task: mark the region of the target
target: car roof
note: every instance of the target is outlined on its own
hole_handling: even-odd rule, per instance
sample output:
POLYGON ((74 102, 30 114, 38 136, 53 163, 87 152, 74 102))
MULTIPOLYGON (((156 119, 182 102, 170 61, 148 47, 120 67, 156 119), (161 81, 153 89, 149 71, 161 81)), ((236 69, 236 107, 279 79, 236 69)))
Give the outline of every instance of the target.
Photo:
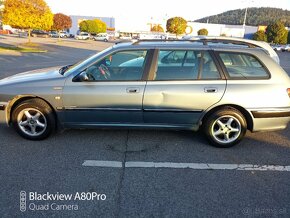
POLYGON ((277 54, 269 44, 265 42, 259 42, 252 40, 236 38, 226 37, 197 37, 197 39, 181 40, 164 40, 156 39, 158 40, 153 39, 147 40, 137 40, 129 42, 120 42, 115 44, 114 48, 122 48, 124 49, 127 45, 127 49, 137 48, 150 49, 158 48, 179 49, 192 49, 196 48, 201 49, 210 49, 214 50, 218 48, 222 48, 227 49, 232 48, 236 50, 244 49, 249 48, 253 49, 257 48, 261 49, 269 55, 273 59, 279 64, 279 58, 277 54))

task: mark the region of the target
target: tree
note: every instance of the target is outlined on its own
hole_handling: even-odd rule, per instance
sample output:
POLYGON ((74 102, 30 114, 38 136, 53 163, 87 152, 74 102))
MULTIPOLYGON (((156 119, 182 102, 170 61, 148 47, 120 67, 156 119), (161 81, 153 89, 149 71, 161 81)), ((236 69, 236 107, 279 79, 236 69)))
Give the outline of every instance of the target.
POLYGON ((175 36, 182 34, 184 34, 187 26, 187 22, 184 18, 180 17, 174 17, 169 19, 168 18, 166 26, 167 32, 172 33, 177 35, 175 36))
POLYGON ((83 32, 94 33, 94 34, 99 33, 107 32, 106 31, 106 23, 98 19, 94 19, 96 20, 86 20, 82 21, 79 25, 80 30, 83 32))
POLYGON ((29 43, 30 41, 30 35, 31 29, 35 29, 50 30, 53 23, 53 15, 50 9, 44 0, 7 0, 4 2, 3 23, 7 24, 15 28, 28 29, 29 37, 29 43))
MULTIPOLYGON (((62 30, 70 28, 72 25, 72 21, 70 17, 61 13, 58 13, 54 15, 53 22, 52 30, 57 30, 58 32, 62 30)), ((60 38, 60 33, 59 35, 59 40, 60 38)))
POLYGON ((102 33, 106 32, 107 28, 107 27, 106 23, 98 19, 94 19, 96 20, 92 20, 97 23, 98 29, 99 30, 95 32, 97 33, 102 33))
POLYGON ((253 36, 253 40, 260 41, 266 41, 267 43, 267 36, 265 32, 261 30, 257 31, 253 36))
POLYGON ((266 32, 268 40, 268 42, 279 44, 286 44, 287 42, 288 32, 285 28, 284 24, 280 21, 278 21, 274 23, 267 26, 266 32))
POLYGON ((2 26, 2 21, 4 6, 4 0, 0 0, 0 29, 2 26))
POLYGON ((65 29, 69 29, 72 25, 72 21, 70 17, 61 13, 58 13, 54 15, 53 22, 52 30, 55 30, 60 31, 65 29))
POLYGON ((197 31, 198 35, 203 35, 207 36, 208 34, 208 30, 204 28, 199 30, 198 29, 198 33, 197 31))
POLYGON ((155 32, 164 32, 164 30, 161 25, 156 25, 152 27, 150 31, 155 32))

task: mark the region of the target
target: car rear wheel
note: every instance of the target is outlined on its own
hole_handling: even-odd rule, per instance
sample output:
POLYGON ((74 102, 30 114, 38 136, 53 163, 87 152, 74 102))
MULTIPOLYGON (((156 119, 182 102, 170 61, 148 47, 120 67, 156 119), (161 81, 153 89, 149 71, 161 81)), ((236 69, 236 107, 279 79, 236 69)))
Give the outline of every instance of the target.
POLYGON ((52 133, 55 128, 55 118, 52 110, 50 106, 45 102, 39 99, 31 99, 23 102, 16 106, 12 113, 12 122, 13 126, 19 135, 27 139, 34 140, 41 140, 46 138, 52 133))
POLYGON ((237 144, 241 141, 245 134, 247 129, 247 124, 245 118, 241 112, 233 108, 224 108, 213 113, 208 116, 205 121, 203 126, 204 132, 207 138, 215 147, 226 148, 231 147, 237 144))

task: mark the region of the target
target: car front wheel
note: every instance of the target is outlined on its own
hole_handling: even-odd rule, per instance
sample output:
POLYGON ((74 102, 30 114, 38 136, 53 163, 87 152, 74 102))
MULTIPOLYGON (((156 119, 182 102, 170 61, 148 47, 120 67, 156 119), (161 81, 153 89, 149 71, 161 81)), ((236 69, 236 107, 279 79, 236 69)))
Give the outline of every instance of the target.
POLYGON ((247 124, 245 118, 241 112, 233 108, 224 108, 213 113, 208 116, 205 121, 203 126, 204 132, 209 141, 216 147, 224 148, 228 148, 233 146, 237 144, 241 141, 245 134, 247 129, 247 124))
POLYGON ((12 113, 12 122, 13 126, 18 133, 18 134, 27 139, 34 140, 41 140, 46 138, 52 133, 55 128, 55 118, 52 110, 50 106, 45 102, 39 99, 32 99, 23 102, 16 106, 12 113))

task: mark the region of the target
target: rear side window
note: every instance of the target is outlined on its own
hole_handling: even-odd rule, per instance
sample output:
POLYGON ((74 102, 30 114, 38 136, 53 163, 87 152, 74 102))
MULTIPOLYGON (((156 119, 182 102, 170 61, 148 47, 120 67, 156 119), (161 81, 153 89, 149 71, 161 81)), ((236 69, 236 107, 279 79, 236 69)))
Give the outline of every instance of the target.
POLYGON ((208 79, 220 79, 220 75, 214 62, 209 52, 205 51, 181 50, 160 50, 158 58, 158 66, 156 74, 154 80, 187 80, 208 79))
POLYGON ((261 63, 257 58, 249 54, 233 53, 224 53, 220 52, 219 55, 224 64, 226 68, 230 78, 237 79, 253 79, 257 78, 258 79, 260 78, 265 79, 270 77, 268 72, 267 70, 261 63))

